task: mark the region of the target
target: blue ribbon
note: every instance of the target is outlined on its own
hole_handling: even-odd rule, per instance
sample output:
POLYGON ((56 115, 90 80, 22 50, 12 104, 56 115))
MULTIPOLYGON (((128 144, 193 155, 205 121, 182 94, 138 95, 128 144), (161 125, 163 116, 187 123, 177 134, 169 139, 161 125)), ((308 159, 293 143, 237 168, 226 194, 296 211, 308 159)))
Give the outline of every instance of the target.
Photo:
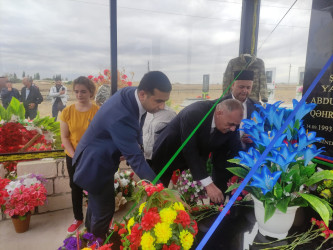
POLYGON ((242 191, 258 168, 271 150, 275 143, 282 134, 296 114, 302 105, 304 105, 305 101, 313 90, 328 68, 333 61, 333 55, 332 55, 320 72, 314 80, 300 101, 285 122, 278 132, 256 163, 251 169, 250 171, 229 201, 225 207, 219 215, 213 224, 205 235, 196 249, 199 250, 203 249, 203 248, 222 220, 230 209, 233 204, 242 191))

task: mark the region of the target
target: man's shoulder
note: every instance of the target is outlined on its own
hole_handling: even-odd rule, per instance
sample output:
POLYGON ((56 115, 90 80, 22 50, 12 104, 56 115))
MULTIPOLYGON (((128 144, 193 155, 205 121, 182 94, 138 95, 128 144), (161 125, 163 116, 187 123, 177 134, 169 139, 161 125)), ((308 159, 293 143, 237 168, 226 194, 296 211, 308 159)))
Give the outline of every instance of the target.
POLYGON ((261 103, 260 102, 248 97, 248 103, 253 105, 256 104, 261 105, 261 103))

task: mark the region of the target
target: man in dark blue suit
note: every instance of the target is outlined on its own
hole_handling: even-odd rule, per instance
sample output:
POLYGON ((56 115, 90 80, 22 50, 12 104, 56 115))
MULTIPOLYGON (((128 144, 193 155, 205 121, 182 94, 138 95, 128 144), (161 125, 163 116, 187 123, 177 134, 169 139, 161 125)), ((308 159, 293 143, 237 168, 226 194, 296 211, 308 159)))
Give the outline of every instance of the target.
POLYGON ((73 159, 73 166, 75 166, 74 182, 89 193, 89 201, 85 224, 88 231, 98 237, 105 238, 109 224, 113 216, 115 207, 114 188, 114 175, 118 168, 120 161, 120 157, 123 156, 138 176, 142 179, 147 179, 151 181, 155 178, 155 173, 149 166, 145 159, 140 145, 142 145, 142 127, 146 112, 154 113, 164 108, 165 103, 169 98, 172 87, 170 82, 166 75, 158 71, 153 71, 145 74, 140 82, 138 88, 133 87, 129 87, 121 89, 105 102, 94 117, 85 133, 81 139, 76 149, 73 159))

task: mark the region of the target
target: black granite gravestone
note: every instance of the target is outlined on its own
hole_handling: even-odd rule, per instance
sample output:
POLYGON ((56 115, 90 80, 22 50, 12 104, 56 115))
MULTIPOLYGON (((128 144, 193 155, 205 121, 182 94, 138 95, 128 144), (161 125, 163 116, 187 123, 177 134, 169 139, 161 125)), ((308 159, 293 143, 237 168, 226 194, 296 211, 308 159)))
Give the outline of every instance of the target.
MULTIPOLYGON (((318 0, 313 1, 307 51, 305 71, 303 94, 305 93, 311 84, 333 53, 333 1, 329 0, 318 0)), ((316 103, 317 105, 315 109, 310 112, 310 114, 305 117, 304 122, 306 129, 317 132, 317 136, 325 138, 321 142, 316 145, 319 147, 325 147, 326 152, 322 154, 327 158, 331 160, 333 159, 333 64, 331 64, 306 101, 308 103, 316 103)))

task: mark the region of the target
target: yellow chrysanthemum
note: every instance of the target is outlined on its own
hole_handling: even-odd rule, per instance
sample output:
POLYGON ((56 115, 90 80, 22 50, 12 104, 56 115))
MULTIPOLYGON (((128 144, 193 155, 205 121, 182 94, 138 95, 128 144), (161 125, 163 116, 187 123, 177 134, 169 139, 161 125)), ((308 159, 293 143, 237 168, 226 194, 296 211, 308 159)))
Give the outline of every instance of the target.
POLYGON ((131 228, 134 224, 135 223, 134 218, 133 216, 132 218, 130 218, 128 222, 127 227, 129 234, 131 234, 131 228))
POLYGON ((141 215, 144 208, 146 204, 146 202, 145 202, 141 204, 139 208, 139 215, 141 215))
POLYGON ((92 250, 92 248, 84 247, 86 248, 80 249, 83 250, 92 250))
POLYGON ((322 196, 327 199, 332 197, 332 193, 331 192, 329 189, 325 189, 319 194, 322 196))
POLYGON ((193 235, 187 230, 182 230, 180 233, 179 238, 183 248, 185 249, 183 250, 186 250, 190 249, 193 243, 194 239, 193 235))
POLYGON ((157 239, 156 243, 167 243, 167 242, 172 236, 172 230, 170 226, 170 224, 166 223, 157 223, 154 229, 155 235, 157 239))
POLYGON ((177 212, 172 208, 168 207, 170 208, 163 208, 160 212, 161 221, 169 224, 172 224, 174 220, 175 220, 177 216, 177 212))
POLYGON ((142 250, 155 250, 155 248, 154 244, 155 238, 149 233, 151 232, 145 232, 144 234, 143 232, 143 236, 142 234, 140 245, 141 243, 142 250))
POLYGON ((184 210, 185 212, 185 209, 182 203, 180 202, 176 202, 173 204, 173 208, 177 211, 180 210, 184 210))
POLYGON ((323 182, 325 186, 325 187, 329 188, 333 187, 333 181, 331 180, 324 180, 323 182))

